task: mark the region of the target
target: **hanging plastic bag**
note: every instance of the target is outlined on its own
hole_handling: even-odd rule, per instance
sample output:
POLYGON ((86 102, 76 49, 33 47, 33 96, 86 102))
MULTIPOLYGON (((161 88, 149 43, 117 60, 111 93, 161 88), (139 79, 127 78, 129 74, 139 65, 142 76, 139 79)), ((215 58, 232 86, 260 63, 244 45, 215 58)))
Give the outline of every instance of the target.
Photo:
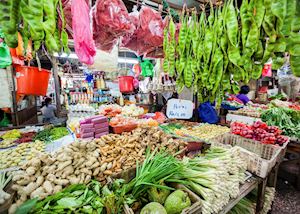
POLYGON ((218 123, 219 119, 216 111, 209 101, 206 102, 201 104, 200 105, 198 109, 199 115, 201 122, 206 123, 214 124, 218 123))
POLYGON ((138 32, 138 39, 142 40, 147 44, 151 45, 153 47, 158 47, 162 45, 163 41, 163 34, 164 24, 162 19, 160 13, 148 7, 143 6, 140 12, 140 26, 138 32))
POLYGON ((0 31, 0 68, 5 68, 10 65, 12 64, 12 60, 11 58, 10 51, 6 43, 5 44, 3 37, 4 39, 4 33, 3 35, 1 28, 0 31))
POLYGON ((71 9, 72 15, 72 23, 73 35, 75 46, 75 51, 80 61, 83 63, 90 65, 94 63, 94 57, 96 54, 96 50, 92 34, 90 27, 89 7, 85 1, 86 0, 72 0, 72 5, 71 9))
POLYGON ((153 69, 154 67, 152 63, 148 60, 144 60, 141 64, 142 71, 141 75, 145 77, 153 77, 153 69))
POLYGON ((121 0, 97 0, 94 7, 93 12, 93 27, 94 37, 96 44, 96 46, 102 50, 107 50, 110 48, 112 49, 118 38, 124 36, 129 33, 134 31, 134 26, 130 21, 128 12, 124 4, 121 0))
POLYGON ((0 127, 7 127, 10 123, 9 119, 7 117, 6 113, 4 113, 4 117, 3 118, 0 122, 0 127))
POLYGON ((263 78, 264 77, 272 77, 272 59, 270 58, 264 65, 262 73, 263 78))

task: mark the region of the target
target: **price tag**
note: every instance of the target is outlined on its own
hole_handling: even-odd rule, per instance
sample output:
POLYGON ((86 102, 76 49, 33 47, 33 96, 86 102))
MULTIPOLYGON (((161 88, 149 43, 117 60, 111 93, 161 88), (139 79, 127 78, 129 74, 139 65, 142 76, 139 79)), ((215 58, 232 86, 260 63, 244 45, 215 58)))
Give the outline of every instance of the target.
POLYGON ((174 99, 170 99, 167 104, 167 111, 166 113, 168 118, 173 119, 188 119, 192 118, 193 114, 194 105, 192 101, 186 100, 174 99))

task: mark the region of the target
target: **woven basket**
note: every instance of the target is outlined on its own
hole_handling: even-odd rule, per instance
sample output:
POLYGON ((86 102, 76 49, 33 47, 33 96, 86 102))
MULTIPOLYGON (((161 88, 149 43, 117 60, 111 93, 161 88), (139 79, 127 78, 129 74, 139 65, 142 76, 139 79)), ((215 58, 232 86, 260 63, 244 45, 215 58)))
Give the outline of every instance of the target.
POLYGON ((214 145, 222 144, 225 145, 238 146, 242 148, 242 153, 246 154, 244 156, 247 161, 247 170, 251 172, 260 177, 265 178, 274 166, 275 166, 276 162, 281 162, 283 152, 287 146, 288 142, 281 147, 276 145, 264 144, 250 139, 244 138, 240 136, 232 134, 225 134, 212 139, 211 138, 211 143, 214 145))

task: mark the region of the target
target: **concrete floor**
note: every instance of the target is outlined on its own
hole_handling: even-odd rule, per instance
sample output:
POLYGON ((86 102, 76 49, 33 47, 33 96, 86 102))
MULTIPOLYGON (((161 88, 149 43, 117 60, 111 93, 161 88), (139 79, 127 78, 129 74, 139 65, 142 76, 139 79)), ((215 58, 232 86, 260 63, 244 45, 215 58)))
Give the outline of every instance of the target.
POLYGON ((281 179, 278 179, 277 184, 276 190, 276 194, 272 209, 271 214, 300 214, 300 191, 295 189, 294 187, 287 182, 281 179))

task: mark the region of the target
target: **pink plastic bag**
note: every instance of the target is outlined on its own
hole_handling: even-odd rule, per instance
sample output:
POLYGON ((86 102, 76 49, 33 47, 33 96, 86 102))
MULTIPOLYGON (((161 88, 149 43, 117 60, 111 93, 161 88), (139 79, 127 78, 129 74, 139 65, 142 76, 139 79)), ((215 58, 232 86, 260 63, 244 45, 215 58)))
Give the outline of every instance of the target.
POLYGON ((94 34, 93 36, 95 40, 97 47, 105 51, 111 51, 115 43, 117 42, 118 38, 130 33, 134 31, 134 27, 129 18, 128 12, 124 4, 121 0, 97 0, 97 1, 93 10, 93 22, 94 34))
POLYGON ((90 65, 94 64, 94 57, 96 54, 96 50, 90 26, 89 8, 85 0, 72 0, 72 5, 71 9, 72 15, 72 23, 73 35, 75 47, 75 51, 80 61, 83 63, 90 65))

